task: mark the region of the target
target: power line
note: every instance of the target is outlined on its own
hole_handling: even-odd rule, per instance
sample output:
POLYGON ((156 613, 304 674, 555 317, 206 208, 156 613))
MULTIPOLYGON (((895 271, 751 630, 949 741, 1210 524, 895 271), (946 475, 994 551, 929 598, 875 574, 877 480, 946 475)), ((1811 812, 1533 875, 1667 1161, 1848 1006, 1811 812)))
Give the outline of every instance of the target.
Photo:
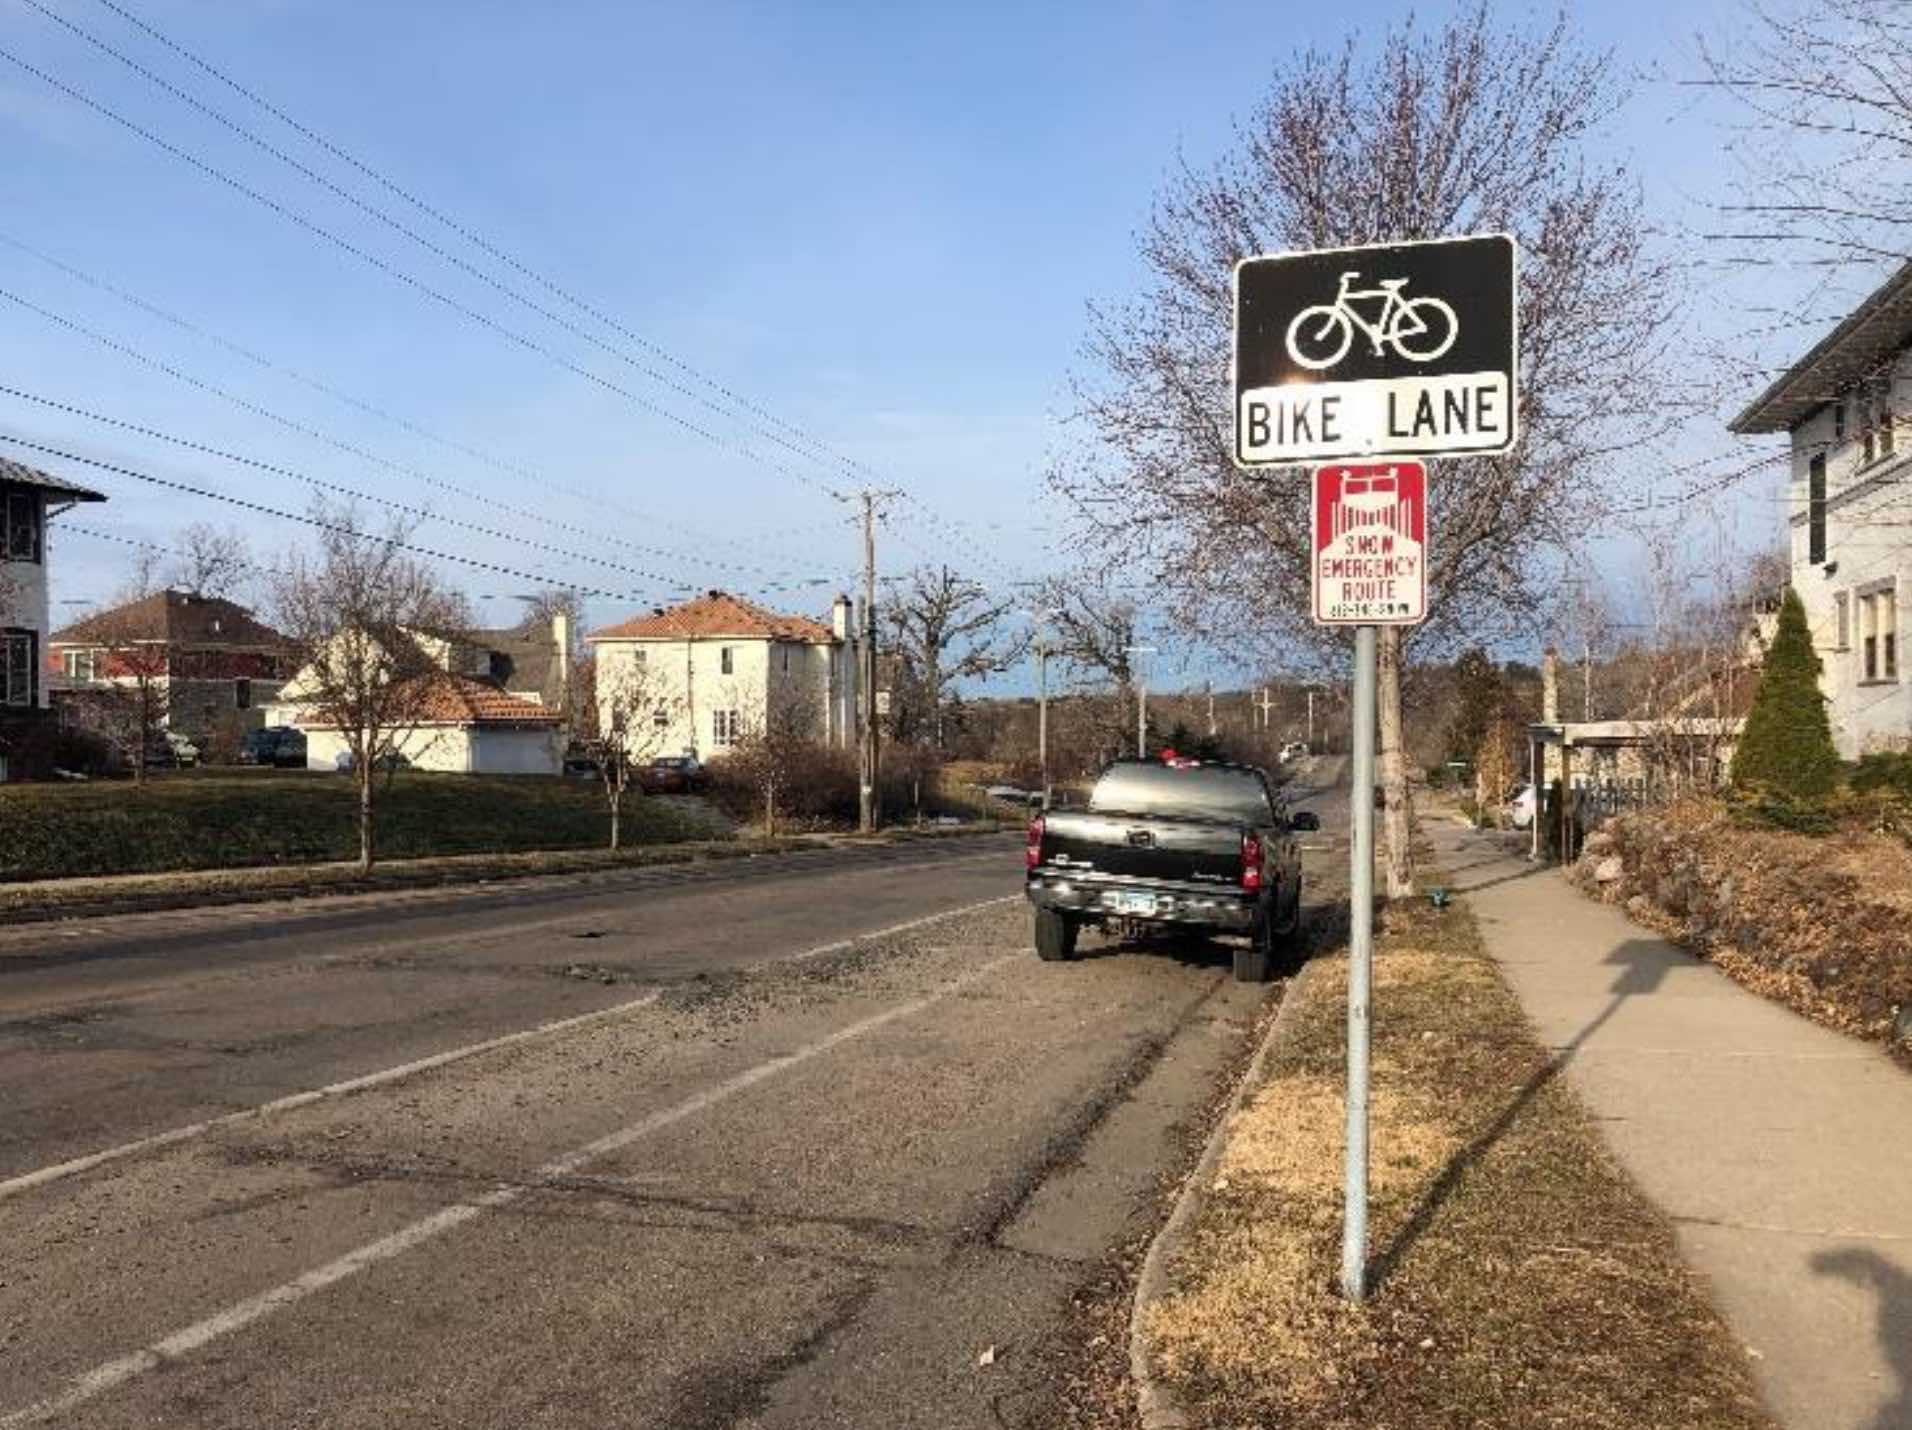
POLYGON ((87 326, 0 287, 0 297, 187 386, 216 397, 249 414, 271 422, 298 435, 322 443, 355 458, 437 489, 567 533, 694 565, 743 573, 779 575, 766 568, 702 557, 686 557, 667 548, 655 547, 593 532, 481 494, 402 463, 398 463, 253 402, 218 385, 199 378, 87 326))
MULTIPOLYGON (((747 552, 745 543, 718 537, 648 513, 640 513, 594 493, 566 485, 541 472, 451 438, 273 359, 56 257, 0 229, 0 242, 58 271, 170 325, 239 356, 270 373, 289 378, 351 408, 490 467, 632 519, 652 523, 699 541, 747 552)), ((443 485, 475 500, 597 541, 659 555, 674 554, 601 532, 572 527, 535 512, 515 507, 440 482, 414 469, 384 462, 371 454, 295 425, 293 429, 431 485, 443 485)), ((137 358, 133 352, 44 309, 34 309, 43 316, 137 358)), ((770 575, 767 568, 704 558, 689 558, 696 565, 770 575)), ((202 384, 204 388, 235 402, 241 401, 202 384)), ((162 368, 185 382, 190 379, 162 368)), ((272 418, 285 426, 290 419, 272 418)))
MULTIPOLYGON (((340 524, 305 515, 86 456, 0 430, 0 442, 163 488, 227 504, 244 510, 339 534, 362 536, 428 558, 543 585, 555 584, 546 576, 520 569, 419 545, 408 540, 362 532, 340 524)), ((566 587, 582 595, 643 604, 650 598, 636 593, 581 586, 566 587)))
MULTIPOLYGON (((99 0, 104 7, 160 45, 293 130, 302 137, 499 262, 694 381, 720 394, 732 407, 771 426, 775 431, 743 421, 740 425, 808 460, 838 467, 858 479, 876 479, 879 475, 865 464, 836 452, 818 436, 780 417, 704 373, 512 255, 313 129, 113 0, 99 0)), ((155 85, 361 211, 410 238, 430 252, 693 401, 736 422, 737 415, 636 360, 442 248, 375 205, 369 204, 71 21, 47 9, 39 0, 24 0, 39 13, 114 58, 155 85)), ((953 533, 962 523, 945 519, 916 494, 902 493, 933 524, 953 533)), ((786 473, 801 481, 811 481, 797 472, 786 473)))

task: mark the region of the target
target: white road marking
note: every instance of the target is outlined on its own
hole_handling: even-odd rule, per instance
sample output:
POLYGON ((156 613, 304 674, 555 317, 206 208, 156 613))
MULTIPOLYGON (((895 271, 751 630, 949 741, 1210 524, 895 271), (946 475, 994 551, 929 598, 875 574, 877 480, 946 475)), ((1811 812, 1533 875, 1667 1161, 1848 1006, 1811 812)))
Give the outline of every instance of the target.
POLYGON ((500 1208, 536 1189, 539 1181, 568 1176, 646 1136, 707 1109, 770 1078, 888 1024, 919 1012, 1026 954, 1020 951, 994 959, 931 993, 853 1022, 792 1052, 758 1064, 683 1101, 544 1164, 527 1181, 499 1186, 482 1197, 454 1204, 304 1274, 181 1329, 123 1357, 103 1363, 74 1380, 64 1391, 0 1417, 0 1430, 44 1424, 102 1394, 382 1262, 389 1261, 489 1211, 500 1208))
MULTIPOLYGON (((405 1064, 283 1097, 257 1106, 192 1123, 0 1181, 0 1203, 30 1190, 128 1157, 169 1147, 218 1129, 373 1088, 535 1038, 552 1035, 632 1013, 656 1002, 661 995, 654 992, 608 1008, 551 1022, 414 1060, 405 1064)), ((1021 894, 990 899, 922 917, 788 955, 773 955, 747 967, 811 959, 846 950, 862 942, 892 937, 932 923, 1019 899, 1021 894)))

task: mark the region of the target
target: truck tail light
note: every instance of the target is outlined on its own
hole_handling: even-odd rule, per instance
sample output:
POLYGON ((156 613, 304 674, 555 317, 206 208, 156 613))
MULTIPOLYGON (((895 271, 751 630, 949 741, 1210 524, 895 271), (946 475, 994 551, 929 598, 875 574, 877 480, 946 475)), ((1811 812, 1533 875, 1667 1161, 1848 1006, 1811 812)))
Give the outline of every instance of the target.
POLYGON ((1243 834, 1241 845, 1241 886, 1247 892, 1257 892, 1262 888, 1264 848, 1261 839, 1254 833, 1243 834))
POLYGON ((1045 818, 1041 815, 1037 815, 1029 821, 1026 848, 1026 868, 1032 871, 1038 867, 1041 861, 1041 848, 1045 827, 1045 818))

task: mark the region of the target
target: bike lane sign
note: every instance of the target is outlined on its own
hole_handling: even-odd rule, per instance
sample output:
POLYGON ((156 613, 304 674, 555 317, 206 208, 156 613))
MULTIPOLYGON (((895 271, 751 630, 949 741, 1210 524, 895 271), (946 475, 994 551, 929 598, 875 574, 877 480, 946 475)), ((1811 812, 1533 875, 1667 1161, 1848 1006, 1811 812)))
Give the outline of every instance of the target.
POLYGON ((1246 467, 1398 455, 1434 456, 1505 452, 1517 440, 1517 320, 1515 243, 1499 234, 1250 257, 1235 268, 1235 460, 1246 467))
POLYGON ((1417 624, 1426 615, 1427 488, 1425 466, 1412 460, 1380 463, 1326 465, 1314 473, 1312 565, 1313 614, 1317 624, 1417 624))

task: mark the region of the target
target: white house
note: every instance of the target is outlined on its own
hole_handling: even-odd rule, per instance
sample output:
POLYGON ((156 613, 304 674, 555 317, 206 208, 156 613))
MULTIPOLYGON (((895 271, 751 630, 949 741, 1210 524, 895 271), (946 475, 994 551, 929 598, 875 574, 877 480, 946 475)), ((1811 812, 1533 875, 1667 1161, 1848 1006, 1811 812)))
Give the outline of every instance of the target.
MULTIPOLYGON (((389 745, 416 769, 444 772, 523 775, 557 775, 563 755, 563 715, 536 699, 509 692, 492 674, 495 653, 480 644, 416 632, 405 632, 389 639, 408 641, 420 657, 406 661, 414 670, 422 663, 430 668, 406 679, 402 719, 389 745)), ((308 768, 336 769, 351 749, 347 734, 313 706, 314 675, 310 665, 291 676, 265 717, 268 724, 296 726, 306 733, 308 768)))
POLYGON ((601 727, 610 728, 614 704, 631 692, 650 709, 652 750, 665 754, 687 753, 702 758, 723 754, 774 711, 795 713, 819 740, 843 748, 853 744, 857 707, 855 647, 850 635, 851 604, 845 596, 836 597, 830 626, 803 616, 778 614, 724 591, 713 590, 690 601, 596 631, 585 638, 594 651, 601 727))
POLYGON ((1791 583, 1802 599, 1824 671, 1822 683, 1835 740, 1845 758, 1912 743, 1912 705, 1897 639, 1906 591, 1912 584, 1912 513, 1906 502, 1912 470, 1912 430, 1902 420, 1912 398, 1912 264, 1906 264, 1769 387, 1730 424, 1736 434, 1789 433, 1791 441, 1791 583))
POLYGON ((105 501, 104 495, 0 456, 0 781, 23 777, 50 759, 49 691, 46 670, 49 630, 49 603, 47 569, 47 527, 50 518, 79 502, 105 501))

